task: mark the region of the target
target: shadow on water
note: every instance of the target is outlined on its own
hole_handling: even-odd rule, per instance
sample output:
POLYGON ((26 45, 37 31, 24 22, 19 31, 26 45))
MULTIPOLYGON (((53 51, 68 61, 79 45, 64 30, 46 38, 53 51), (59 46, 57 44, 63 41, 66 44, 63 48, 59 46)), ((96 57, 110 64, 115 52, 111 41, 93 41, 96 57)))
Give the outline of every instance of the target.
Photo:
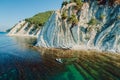
POLYGON ((5 34, 0 34, 0 58, 0 80, 120 80, 120 55, 116 54, 103 53, 92 51, 73 51, 69 50, 51 49, 45 49, 34 47, 32 46, 36 43, 36 39, 35 38, 19 37, 10 37, 3 35, 5 34))

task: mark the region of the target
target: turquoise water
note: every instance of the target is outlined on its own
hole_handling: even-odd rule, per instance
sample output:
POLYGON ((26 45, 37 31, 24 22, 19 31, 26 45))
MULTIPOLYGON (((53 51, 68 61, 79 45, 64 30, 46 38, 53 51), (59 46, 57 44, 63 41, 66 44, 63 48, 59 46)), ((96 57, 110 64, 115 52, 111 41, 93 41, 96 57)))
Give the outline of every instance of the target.
POLYGON ((44 57, 38 52, 31 47, 30 46, 34 44, 35 40, 35 39, 30 38, 18 37, 10 37, 5 34, 7 33, 4 33, 0 32, 0 80, 79 80, 77 79, 83 80, 82 76, 81 75, 74 67, 74 65, 70 65, 66 66, 58 62, 54 59, 53 59, 48 56, 44 57))
MULTIPOLYGON (((32 46, 36 43, 36 39, 35 38, 19 37, 10 37, 5 34, 7 33, 4 33, 0 32, 0 80, 120 80, 120 55, 115 55, 114 57, 110 55, 103 54, 98 56, 96 55, 91 56, 85 55, 79 55, 79 57, 64 58, 56 57, 54 54, 56 54, 58 52, 53 52, 53 54, 51 54, 51 52, 47 52, 47 54, 43 54, 39 52, 35 49, 32 46)), ((45 52, 44 50, 43 52, 45 52)))

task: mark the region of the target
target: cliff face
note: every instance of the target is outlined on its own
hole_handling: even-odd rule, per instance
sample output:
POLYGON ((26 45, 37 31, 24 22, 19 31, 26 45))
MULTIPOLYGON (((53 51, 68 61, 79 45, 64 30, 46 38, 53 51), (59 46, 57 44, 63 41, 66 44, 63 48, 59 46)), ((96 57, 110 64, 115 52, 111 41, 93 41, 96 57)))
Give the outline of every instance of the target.
POLYGON ((13 36, 29 36, 38 37, 38 35, 40 32, 40 28, 37 28, 36 25, 30 23, 25 21, 22 21, 20 22, 13 27, 8 34, 8 35, 13 36))
POLYGON ((41 29, 45 23, 51 15, 53 12, 54 11, 45 11, 47 12, 42 12, 35 15, 33 17, 27 18, 24 20, 20 22, 10 29, 7 31, 9 32, 8 35, 13 36, 29 36, 38 37, 38 33, 39 34, 41 29))
POLYGON ((41 32, 39 36, 37 45, 40 46, 44 47, 61 48, 80 49, 97 49, 101 50, 110 51, 120 52, 120 5, 118 4, 110 6, 107 2, 103 5, 104 4, 98 4, 98 1, 91 0, 91 2, 83 2, 83 4, 80 10, 76 10, 75 8, 77 4, 73 2, 74 3, 70 3, 63 7, 61 10, 54 12, 45 25, 41 32), (73 15, 74 15, 78 21, 72 21, 72 18, 69 18, 73 15), (67 18, 61 16, 64 12, 67 14, 67 18), (70 21, 71 19, 71 23, 70 21), (78 23, 75 23, 76 22, 78 23))

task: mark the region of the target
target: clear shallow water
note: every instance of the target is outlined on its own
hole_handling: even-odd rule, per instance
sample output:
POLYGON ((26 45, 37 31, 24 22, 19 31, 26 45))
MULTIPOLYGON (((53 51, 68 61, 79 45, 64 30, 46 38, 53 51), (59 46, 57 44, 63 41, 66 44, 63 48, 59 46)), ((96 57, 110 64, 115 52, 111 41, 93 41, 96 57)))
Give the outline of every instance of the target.
POLYGON ((69 57, 69 55, 63 57, 61 54, 57 55, 58 52, 54 51, 40 51, 44 53, 40 53, 33 48, 31 46, 36 43, 34 38, 16 37, 10 37, 5 34, 7 33, 1 33, 0 31, 0 80, 120 80, 120 55, 112 55, 102 54, 98 56, 96 55, 92 55, 92 56, 85 54, 86 55, 80 54, 79 56, 75 57, 69 57))
POLYGON ((66 66, 64 64, 60 64, 62 63, 56 61, 55 58, 50 57, 50 55, 42 55, 41 57, 41 54, 31 47, 30 46, 34 44, 35 39, 30 38, 18 37, 10 37, 5 34, 7 33, 1 33, 0 31, 0 80, 78 80, 78 78, 82 80, 80 73, 75 69, 74 70, 74 65, 70 65, 66 66), (77 76, 76 78, 73 76, 77 76), (75 73, 77 74, 74 74, 75 73))

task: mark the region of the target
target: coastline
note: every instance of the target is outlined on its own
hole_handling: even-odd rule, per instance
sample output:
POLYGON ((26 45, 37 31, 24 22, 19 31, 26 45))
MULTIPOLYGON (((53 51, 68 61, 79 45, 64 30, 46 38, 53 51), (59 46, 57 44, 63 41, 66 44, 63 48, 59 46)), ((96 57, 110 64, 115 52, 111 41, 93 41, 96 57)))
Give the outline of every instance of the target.
POLYGON ((0 33, 6 33, 8 32, 0 31, 0 33))
POLYGON ((46 48, 34 46, 32 46, 32 47, 43 55, 45 54, 49 54, 53 55, 53 53, 56 57, 57 56, 64 58, 71 57, 76 57, 80 55, 90 55, 88 56, 94 55, 98 55, 102 54, 109 55, 119 55, 120 57, 120 53, 116 53, 105 51, 100 51, 89 49, 91 50, 79 50, 65 49, 51 48, 46 48))
MULTIPOLYGON (((106 50, 108 51, 102 50, 96 47, 91 47, 93 46, 89 47, 88 47, 84 45, 75 45, 71 48, 54 48, 50 47, 46 48, 47 47, 42 47, 42 48, 46 49, 57 50, 63 50, 67 51, 65 50, 78 51, 86 51, 84 52, 89 51, 93 51, 102 53, 106 52, 105 53, 120 54, 120 52, 117 52, 113 50, 106 50)), ((13 37, 29 37, 36 38, 37 40, 38 36, 32 35, 20 34, 22 35, 18 34, 9 34, 9 33, 6 35, 13 37)), ((41 48, 41 47, 35 45, 34 46, 34 47, 42 49, 41 48)), ((1 32, 4 33, 6 32, 1 32)))
POLYGON ((33 35, 29 35, 21 34, 22 35, 18 34, 7 34, 8 36, 15 37, 13 36, 20 37, 31 37, 36 38, 38 37, 33 35))

